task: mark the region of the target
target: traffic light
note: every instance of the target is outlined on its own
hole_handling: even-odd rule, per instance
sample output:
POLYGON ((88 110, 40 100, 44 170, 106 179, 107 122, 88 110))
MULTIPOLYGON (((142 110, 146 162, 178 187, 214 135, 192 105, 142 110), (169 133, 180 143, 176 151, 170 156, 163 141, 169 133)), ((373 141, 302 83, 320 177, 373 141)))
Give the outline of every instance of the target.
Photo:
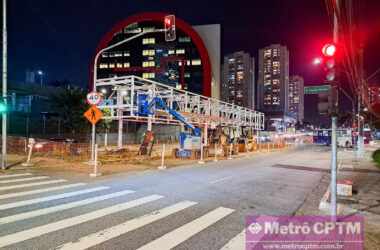
POLYGON ((176 38, 176 33, 175 20, 175 16, 173 15, 167 15, 169 16, 165 16, 164 21, 165 37, 165 41, 174 41, 176 38))
POLYGON ((5 102, 4 101, 0 101, 0 114, 7 112, 8 108, 7 110, 7 106, 5 102))
POLYGON ((336 64, 335 56, 337 51, 336 45, 331 43, 327 43, 322 49, 322 51, 324 58, 324 66, 326 73, 326 80, 331 82, 335 80, 336 72, 335 68, 336 64))

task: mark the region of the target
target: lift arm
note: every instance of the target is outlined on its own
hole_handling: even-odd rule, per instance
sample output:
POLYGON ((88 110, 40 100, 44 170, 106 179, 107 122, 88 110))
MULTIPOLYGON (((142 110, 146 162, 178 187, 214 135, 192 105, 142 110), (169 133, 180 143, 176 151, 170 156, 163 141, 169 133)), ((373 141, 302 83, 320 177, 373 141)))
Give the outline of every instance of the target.
POLYGON ((195 136, 200 136, 201 134, 201 130, 188 122, 187 122, 186 118, 176 111, 168 107, 162 99, 158 97, 154 97, 152 101, 148 104, 148 110, 151 111, 153 106, 155 105, 160 108, 164 110, 174 117, 176 119, 184 124, 188 128, 190 128, 195 136))

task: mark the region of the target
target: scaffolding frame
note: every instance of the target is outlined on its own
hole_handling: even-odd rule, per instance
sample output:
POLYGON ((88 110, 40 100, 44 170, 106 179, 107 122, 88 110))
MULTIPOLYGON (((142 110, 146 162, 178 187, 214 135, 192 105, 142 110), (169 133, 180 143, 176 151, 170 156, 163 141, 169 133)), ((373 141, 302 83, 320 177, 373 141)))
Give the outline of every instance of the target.
MULTIPOLYGON (((127 76, 107 78, 95 80, 95 89, 104 94, 104 100, 97 108, 111 110, 110 115, 104 117, 101 119, 109 119, 123 121, 130 121, 146 123, 150 120, 152 123, 181 125, 180 123, 171 116, 165 112, 159 112, 159 110, 149 117, 139 115, 138 109, 139 105, 137 95, 144 94, 151 98, 156 97, 162 98, 168 107, 175 110, 185 117, 189 123, 195 124, 202 127, 206 124, 211 128, 218 126, 235 128, 238 127, 247 127, 258 131, 264 129, 264 114, 260 112, 229 103, 224 102, 214 98, 204 96, 187 91, 178 89, 158 82, 132 75, 127 76)), ((119 123, 119 127, 123 125, 119 123)))

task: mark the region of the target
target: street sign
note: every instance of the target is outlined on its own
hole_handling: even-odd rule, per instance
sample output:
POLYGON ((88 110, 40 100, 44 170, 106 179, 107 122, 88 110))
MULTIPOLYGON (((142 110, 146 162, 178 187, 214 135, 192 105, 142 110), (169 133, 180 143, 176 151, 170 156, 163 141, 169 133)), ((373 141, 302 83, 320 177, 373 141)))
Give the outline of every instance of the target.
POLYGON ((84 114, 88 121, 94 125, 103 117, 103 114, 100 109, 99 109, 94 105, 92 105, 84 114))
POLYGON ((304 93, 305 95, 316 94, 325 93, 330 91, 331 86, 329 85, 319 85, 315 86, 305 86, 304 89, 304 93))
POLYGON ((95 92, 91 92, 87 94, 87 103, 91 105, 98 105, 102 100, 102 95, 99 93, 95 92))

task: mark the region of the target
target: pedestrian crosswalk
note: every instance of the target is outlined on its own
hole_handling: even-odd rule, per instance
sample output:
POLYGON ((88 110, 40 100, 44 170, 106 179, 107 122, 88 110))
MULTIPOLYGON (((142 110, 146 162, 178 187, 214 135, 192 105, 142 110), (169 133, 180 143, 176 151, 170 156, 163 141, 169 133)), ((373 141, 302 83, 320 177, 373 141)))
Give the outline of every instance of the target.
MULTIPOLYGON (((172 216, 181 216, 186 213, 192 212, 201 205, 195 201, 183 200, 168 203, 169 198, 159 194, 141 194, 137 191, 128 189, 114 189, 110 186, 104 185, 99 186, 83 183, 69 183, 64 179, 55 179, 48 176, 35 176, 29 173, 0 175, 0 248, 15 249, 23 249, 22 245, 34 240, 33 247, 37 249, 46 249, 38 246, 38 239, 55 234, 63 235, 83 226, 105 218, 118 217, 118 222, 90 232, 85 231, 74 235, 75 239, 63 237, 61 242, 50 242, 48 249, 86 249, 98 246, 105 243, 112 244, 112 240, 129 234, 136 230, 148 227, 155 223, 167 223, 172 216), (120 213, 127 213, 133 215, 127 219, 120 218, 120 213), (102 206, 96 206, 86 210, 91 205, 95 205, 102 202, 102 206), (29 226, 25 227, 17 224, 27 222, 29 226), (144 210, 150 206, 158 208, 144 210), (38 220, 41 218, 49 218, 46 220, 38 220), (132 211, 142 211, 137 213, 132 211), (59 214, 64 216, 55 216, 59 214)), ((210 230, 211 226, 227 218, 236 211, 225 207, 216 207, 205 211, 199 210, 194 219, 187 218, 185 223, 179 222, 171 227, 171 231, 166 231, 152 239, 147 235, 147 241, 134 248, 141 250, 166 250, 173 249, 205 231, 210 230)), ((221 249, 244 250, 244 230, 225 244, 221 249)), ((131 243, 125 242, 126 250, 131 243)))

